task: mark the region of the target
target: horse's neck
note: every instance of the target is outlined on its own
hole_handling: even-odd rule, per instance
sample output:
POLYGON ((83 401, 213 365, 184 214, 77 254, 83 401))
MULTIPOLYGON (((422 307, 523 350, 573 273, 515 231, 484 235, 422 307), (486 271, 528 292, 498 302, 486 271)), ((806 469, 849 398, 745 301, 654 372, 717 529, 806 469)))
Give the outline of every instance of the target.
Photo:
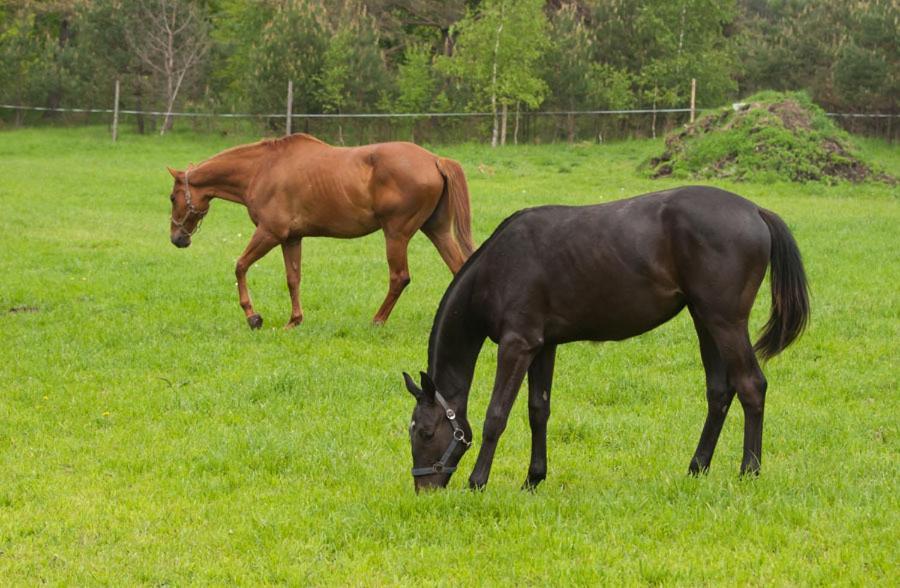
POLYGON ((486 329, 470 307, 471 293, 471 280, 464 279, 455 281, 445 296, 436 315, 429 344, 429 358, 428 373, 432 378, 438 390, 455 408, 461 415, 465 415, 468 397, 478 356, 487 335, 486 329))
POLYGON ((215 156, 206 161, 190 171, 190 181, 192 186, 209 189, 213 196, 246 205, 246 196, 249 185, 257 171, 260 158, 266 155, 265 146, 261 145, 254 145, 243 149, 230 150, 215 156))

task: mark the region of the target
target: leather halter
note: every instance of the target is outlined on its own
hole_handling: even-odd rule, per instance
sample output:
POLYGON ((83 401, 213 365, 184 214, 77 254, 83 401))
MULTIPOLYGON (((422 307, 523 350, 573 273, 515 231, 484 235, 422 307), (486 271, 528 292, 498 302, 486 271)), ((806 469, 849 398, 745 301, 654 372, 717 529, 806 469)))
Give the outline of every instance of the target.
POLYGON ((187 207, 187 211, 184 216, 180 221, 176 220, 172 215, 171 222, 189 236, 191 236, 198 232, 202 223, 203 219, 208 212, 209 208, 201 211, 193 205, 189 181, 189 175, 190 167, 184 172, 184 182, 185 202, 187 207), (194 229, 189 232, 184 230, 184 225, 191 214, 197 215, 199 217, 194 229))
POLYGON ((466 440, 464 431, 457 421, 455 413, 449 406, 446 401, 439 392, 435 391, 435 398, 445 411, 445 415, 453 428, 453 438, 439 461, 428 467, 412 468, 412 475, 415 477, 441 473, 453 473, 458 467, 445 465, 453 453, 457 446, 461 443, 468 447, 471 445, 471 441, 466 440))

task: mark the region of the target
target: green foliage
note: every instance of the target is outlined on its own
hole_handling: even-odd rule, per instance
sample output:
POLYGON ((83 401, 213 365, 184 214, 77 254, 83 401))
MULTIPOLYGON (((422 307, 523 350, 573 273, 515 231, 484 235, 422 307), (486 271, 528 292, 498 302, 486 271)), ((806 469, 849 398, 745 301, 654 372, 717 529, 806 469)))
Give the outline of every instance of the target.
MULTIPOLYGON (((217 200, 190 249, 178 250, 167 241, 170 179, 163 166, 182 166, 254 137, 197 136, 180 131, 163 139, 126 133, 113 145, 104 127, 0 132, 0 325, 7 359, 0 364, 0 572, 3 585, 247 585, 335 586, 516 585, 585 586, 608 585, 891 585, 900 573, 896 555, 900 400, 896 364, 900 271, 896 257, 900 202, 890 186, 715 182, 781 214, 797 237, 812 288, 812 325, 802 339, 764 367, 768 379, 762 476, 738 479, 743 421, 739 404, 732 405, 709 475, 694 479, 685 474, 706 413, 704 377, 689 313, 637 339, 607 344, 575 343, 559 347, 548 431, 549 478, 534 494, 518 490, 528 467, 530 437, 525 393, 521 391, 496 455, 489 487, 478 494, 463 489, 475 460, 496 363, 496 346, 488 341, 478 364, 469 409, 477 443, 444 493, 413 494, 407 426, 413 404, 399 373, 424 369, 432 316, 451 276, 427 237, 416 235, 409 250, 412 279, 385 328, 372 328, 368 322, 388 288, 383 237, 303 240, 303 293, 306 323, 295 331, 280 329, 290 313, 281 255, 275 250, 254 266, 248 278, 255 305, 267 321, 262 331, 248 331, 234 289, 233 266, 254 228, 242 207, 217 200)), ((513 210, 549 203, 579 206, 679 185, 678 179, 654 180, 634 174, 635 164, 661 147, 660 140, 609 145, 511 146, 502 151, 471 144, 437 149, 463 163, 471 191, 475 240, 480 244, 513 210)), ((888 168, 900 169, 900 150, 886 143, 867 141, 861 147, 888 168)), ((760 329, 770 310, 766 283, 751 315, 751 332, 760 329)))
POLYGON ((693 124, 673 133, 667 138, 665 153, 649 161, 649 171, 654 177, 667 176, 703 178, 729 178, 737 180, 765 182, 784 180, 800 182, 813 181, 835 182, 841 180, 862 181, 874 176, 892 181, 885 176, 877 174, 854 154, 846 133, 838 129, 819 107, 804 93, 785 94, 769 91, 748 97, 741 108, 726 107, 702 116, 693 124))
POLYGON ((398 66, 397 79, 397 97, 394 104, 398 112, 427 112, 435 109, 433 100, 436 86, 436 82, 433 76, 431 64, 432 59, 430 49, 424 45, 409 45, 405 51, 405 62, 398 66))
POLYGON ((736 22, 739 33, 735 39, 744 64, 743 71, 738 72, 741 93, 749 93, 763 88, 784 89, 805 88, 815 101, 833 110, 856 111, 897 111, 897 96, 900 92, 900 46, 896 43, 900 6, 893 0, 821 0, 816 2, 776 2, 754 3, 740 14, 736 22))
POLYGON ((545 79, 552 90, 548 101, 557 108, 567 110, 590 109, 625 109, 635 104, 635 97, 632 91, 633 75, 628 71, 606 63, 594 61, 594 35, 584 20, 577 4, 566 4, 556 13, 551 21, 549 35, 552 41, 544 57, 545 79))
POLYGON ((294 85, 294 111, 299 112, 319 112, 322 106, 318 90, 329 34, 329 26, 320 3, 307 0, 290 0, 272 7, 240 4, 229 17, 234 29, 244 34, 231 56, 231 66, 237 74, 232 82, 231 90, 236 101, 257 112, 269 113, 283 111, 288 80, 292 80, 294 85), (242 54, 246 47, 251 48, 246 56, 242 54))
POLYGON ((736 12, 735 1, 721 2, 714 0, 608 0, 597 4, 593 17, 598 27, 596 34, 597 59, 618 69, 631 72, 636 82, 635 92, 645 107, 655 102, 660 107, 684 106, 690 98, 690 78, 696 78, 700 90, 697 104, 704 106, 720 104, 732 95, 736 86, 730 76, 734 61, 728 40, 724 33, 726 25, 732 21, 736 12))
POLYGON ((514 2, 510 0, 484 0, 475 11, 470 12, 457 26, 458 36, 453 57, 442 57, 435 63, 443 72, 460 79, 472 89, 473 96, 469 106, 478 111, 492 103, 492 96, 501 104, 512 105, 519 101, 532 108, 539 106, 548 90, 546 82, 538 76, 535 68, 549 44, 546 18, 541 0, 526 0, 514 2))
POLYGON ((71 10, 65 5, 47 7, 43 10, 33 10, 8 8, 0 25, 0 82, 0 97, 5 101, 29 105, 51 106, 51 95, 57 100, 64 92, 72 90, 73 85, 68 73, 74 68, 75 52, 71 41, 71 10))
POLYGON ((354 0, 346 0, 334 19, 323 57, 322 69, 317 78, 317 95, 324 111, 341 113, 345 111, 364 112, 373 110, 387 92, 385 84, 386 74, 383 57, 378 44, 379 40, 374 23, 363 4, 354 0))
MULTIPOLYGON (((897 0, 481 0, 179 0, 180 6, 197 8, 214 42, 203 63, 192 70, 178 96, 187 109, 205 111, 245 111, 270 114, 284 111, 288 79, 294 81, 294 112, 316 113, 467 109, 582 110, 688 106, 692 78, 697 80, 697 106, 712 107, 761 90, 806 91, 828 111, 898 113, 900 90, 900 45, 896 42, 900 11, 897 0)), ((10 0, 0 4, 0 100, 34 106, 93 107, 110 105, 114 79, 122 80, 122 106, 146 110, 165 108, 165 83, 139 59, 127 38, 147 25, 140 6, 160 7, 159 1, 92 0, 10 0)), ((575 125, 588 123, 567 119, 570 139, 577 135, 575 125)), ((891 129, 894 121, 879 120, 867 122, 891 129)))

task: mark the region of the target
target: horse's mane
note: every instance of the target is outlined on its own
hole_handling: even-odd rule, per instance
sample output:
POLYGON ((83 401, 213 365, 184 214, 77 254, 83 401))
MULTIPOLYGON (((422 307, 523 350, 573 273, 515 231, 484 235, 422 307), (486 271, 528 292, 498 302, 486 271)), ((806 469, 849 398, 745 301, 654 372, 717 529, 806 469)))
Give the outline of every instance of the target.
POLYGON ((475 266, 480 256, 511 222, 532 209, 523 209, 512 214, 502 221, 488 238, 468 259, 456 274, 442 297, 435 315, 428 343, 428 369, 430 375, 432 364, 432 356, 436 342, 439 324, 446 310, 450 298, 469 271, 475 266))

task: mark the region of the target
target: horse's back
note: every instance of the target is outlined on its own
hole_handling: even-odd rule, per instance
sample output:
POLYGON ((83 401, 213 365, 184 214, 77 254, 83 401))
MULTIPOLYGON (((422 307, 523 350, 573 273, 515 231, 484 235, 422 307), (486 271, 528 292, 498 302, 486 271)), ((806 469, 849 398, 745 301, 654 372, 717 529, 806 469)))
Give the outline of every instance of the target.
POLYGON ((586 207, 550 206, 524 210, 508 221, 485 244, 486 251, 476 256, 480 286, 474 290, 499 331, 504 328, 498 323, 529 315, 542 316, 545 333, 560 341, 580 339, 623 339, 651 329, 676 315, 698 288, 704 291, 736 273, 727 271, 729 263, 758 269, 760 257, 764 273, 768 242, 761 240, 758 209, 752 202, 718 189, 688 187, 586 207))

